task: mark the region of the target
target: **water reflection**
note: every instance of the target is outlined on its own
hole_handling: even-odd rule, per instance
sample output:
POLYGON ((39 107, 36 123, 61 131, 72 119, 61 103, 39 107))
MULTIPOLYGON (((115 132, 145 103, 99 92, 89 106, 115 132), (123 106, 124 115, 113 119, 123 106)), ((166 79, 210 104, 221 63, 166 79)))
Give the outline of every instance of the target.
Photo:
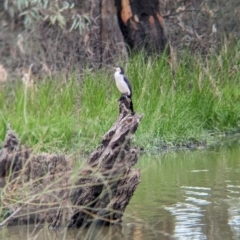
POLYGON ((114 239, 119 240, 124 238, 124 235, 122 233, 122 228, 117 226, 109 228, 110 227, 99 227, 101 228, 96 227, 93 229, 60 229, 55 231, 49 230, 47 226, 41 226, 35 227, 32 225, 28 226, 9 227, 1 230, 0 239, 19 240, 19 239, 44 240, 73 240, 77 239, 82 240, 88 239, 89 240, 101 239, 102 240, 114 239))
POLYGON ((65 229, 57 232, 50 231, 45 227, 41 228, 27 227, 11 227, 0 230, 0 239, 34 239, 38 240, 53 239, 94 239, 117 239, 149 240, 190 239, 240 239, 240 149, 239 144, 234 144, 223 147, 209 150, 187 152, 175 152, 163 155, 158 155, 142 156, 137 167, 141 168, 142 177, 141 182, 127 209, 121 226, 85 229, 78 230, 74 229, 69 230, 65 229))
MULTIPOLYGON (((142 182, 136 193, 134 198, 127 211, 131 212, 131 208, 137 209, 139 218, 146 219, 147 222, 152 223, 159 220, 168 223, 159 225, 154 230, 161 226, 161 231, 170 234, 171 239, 240 239, 240 170, 240 147, 236 144, 226 146, 206 151, 205 149, 201 151, 172 153, 162 156, 144 158, 139 164, 140 168, 145 170, 142 174, 142 182)), ((145 238, 151 239, 147 232, 144 232, 145 238)), ((160 239, 168 239, 163 237, 160 239)))
POLYGON ((203 211, 201 208, 196 206, 197 205, 182 203, 178 203, 171 207, 166 207, 166 209, 170 211, 175 217, 175 228, 173 236, 176 238, 184 237, 186 239, 207 239, 206 235, 204 233, 203 235, 202 226, 203 225, 201 222, 203 215, 202 211, 203 211))

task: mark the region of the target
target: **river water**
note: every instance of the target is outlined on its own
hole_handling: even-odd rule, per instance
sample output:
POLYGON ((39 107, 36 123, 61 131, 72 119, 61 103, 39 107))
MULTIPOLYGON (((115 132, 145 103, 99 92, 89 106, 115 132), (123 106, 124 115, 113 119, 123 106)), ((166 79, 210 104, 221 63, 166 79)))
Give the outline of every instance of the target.
POLYGON ((98 229, 60 231, 56 232, 50 231, 45 228, 36 229, 30 226, 10 227, 0 230, 0 239, 36 239, 40 240, 51 239, 127 239, 141 240, 166 239, 200 240, 205 239, 217 240, 221 239, 228 240, 240 239, 240 141, 233 144, 226 144, 220 147, 206 150, 186 151, 173 152, 165 154, 155 155, 142 155, 136 167, 141 168, 141 181, 132 199, 125 212, 122 226, 98 229))

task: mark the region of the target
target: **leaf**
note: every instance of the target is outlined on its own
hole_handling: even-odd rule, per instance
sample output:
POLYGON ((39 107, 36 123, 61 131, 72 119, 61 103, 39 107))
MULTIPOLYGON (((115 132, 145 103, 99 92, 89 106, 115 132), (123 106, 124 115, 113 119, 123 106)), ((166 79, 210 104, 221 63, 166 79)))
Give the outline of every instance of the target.
POLYGON ((5 0, 4 3, 4 9, 7 10, 8 10, 9 6, 8 4, 8 0, 5 0))
POLYGON ((31 23, 31 17, 30 19, 28 15, 26 15, 24 19, 24 24, 27 25, 31 23))
POLYGON ((54 25, 56 21, 56 18, 58 17, 54 16, 50 16, 50 21, 52 25, 54 25))
POLYGON ((64 17, 62 16, 64 15, 58 14, 57 19, 61 27, 64 27, 66 25, 66 21, 64 17))
POLYGON ((23 0, 23 7, 25 8, 29 7, 29 1, 27 0, 23 0))
POLYGON ((43 21, 46 21, 49 17, 49 15, 45 15, 43 18, 43 21))
POLYGON ((17 1, 17 9, 20 10, 21 10, 21 0, 17 1))
POLYGON ((20 10, 24 9, 29 6, 29 4, 28 0, 17 0, 17 6, 18 10, 22 11, 20 10))
POLYGON ((29 10, 27 10, 22 12, 18 15, 21 16, 28 15, 29 14, 29 10))
POLYGON ((78 21, 79 27, 79 31, 81 35, 82 33, 82 31, 84 23, 82 22, 82 18, 80 15, 79 19, 79 23, 78 21))
POLYGON ((38 2, 38 0, 31 0, 31 5, 36 5, 38 2))
POLYGON ((15 13, 13 7, 10 7, 9 10, 9 14, 11 17, 12 19, 14 17, 15 13))
POLYGON ((63 2, 63 7, 59 9, 59 12, 61 12, 69 8, 69 3, 67 2, 63 2))
POLYGON ((34 8, 30 11, 30 15, 37 20, 39 20, 39 13, 37 9, 35 8, 34 8))
POLYGON ((48 0, 44 0, 43 8, 47 8, 48 4, 48 0))
POLYGON ((75 26, 77 21, 76 18, 75 18, 72 24, 70 29, 68 30, 71 31, 76 28, 75 26))

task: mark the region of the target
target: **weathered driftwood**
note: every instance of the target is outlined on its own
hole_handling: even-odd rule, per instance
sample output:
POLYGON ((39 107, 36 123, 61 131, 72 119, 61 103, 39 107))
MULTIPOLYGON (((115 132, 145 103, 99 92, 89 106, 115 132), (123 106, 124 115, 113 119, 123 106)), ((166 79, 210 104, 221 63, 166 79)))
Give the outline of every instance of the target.
POLYGON ((41 223, 46 222, 53 228, 62 226, 77 227, 88 226, 93 223, 104 224, 117 223, 121 222, 122 216, 140 180, 140 173, 138 169, 131 169, 138 159, 138 155, 136 150, 130 146, 131 137, 137 129, 139 123, 141 119, 141 115, 131 115, 129 111, 129 99, 123 98, 119 103, 119 115, 115 123, 102 139, 102 144, 92 153, 84 166, 79 170, 74 168, 70 159, 63 155, 46 154, 34 155, 29 148, 22 146, 15 134, 10 128, 8 129, 3 147, 0 153, 0 178, 5 181, 2 191, 2 206, 10 215, 6 222, 13 223, 41 223))

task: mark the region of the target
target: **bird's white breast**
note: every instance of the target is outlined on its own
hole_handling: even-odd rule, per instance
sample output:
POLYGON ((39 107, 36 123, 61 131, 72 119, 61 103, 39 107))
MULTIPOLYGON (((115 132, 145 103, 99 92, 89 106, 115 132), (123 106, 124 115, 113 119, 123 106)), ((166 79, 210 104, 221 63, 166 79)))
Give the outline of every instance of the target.
POLYGON ((124 80, 124 76, 119 73, 120 72, 115 72, 114 76, 115 78, 116 85, 119 90, 122 94, 126 94, 128 95, 132 94, 130 92, 130 90, 127 84, 124 80))

